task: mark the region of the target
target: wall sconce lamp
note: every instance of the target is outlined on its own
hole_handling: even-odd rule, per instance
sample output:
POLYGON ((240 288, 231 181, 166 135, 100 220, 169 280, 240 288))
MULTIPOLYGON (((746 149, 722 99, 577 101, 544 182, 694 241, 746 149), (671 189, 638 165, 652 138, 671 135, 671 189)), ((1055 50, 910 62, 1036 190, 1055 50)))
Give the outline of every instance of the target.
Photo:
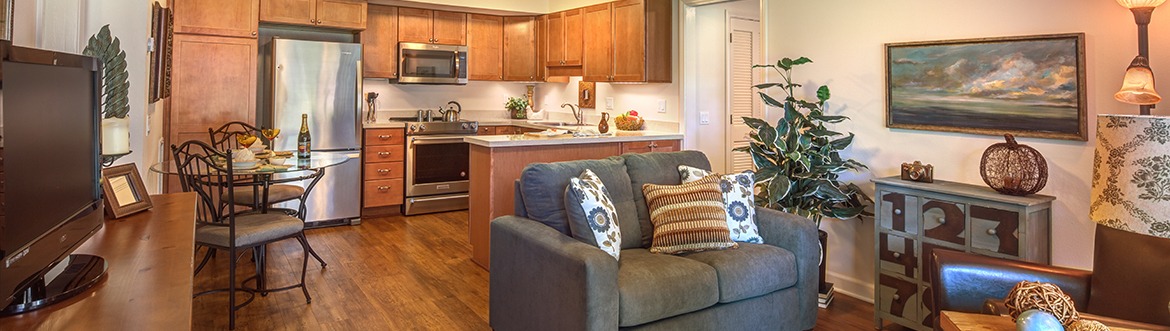
POLYGON ((1127 68, 1122 87, 1114 96, 1116 100, 1126 103, 1140 105, 1140 111, 1142 115, 1149 115, 1153 105, 1161 101, 1161 96, 1155 91, 1154 76, 1149 64, 1148 28, 1154 9, 1167 0, 1115 0, 1121 5, 1131 10, 1138 28, 1138 54, 1127 68))

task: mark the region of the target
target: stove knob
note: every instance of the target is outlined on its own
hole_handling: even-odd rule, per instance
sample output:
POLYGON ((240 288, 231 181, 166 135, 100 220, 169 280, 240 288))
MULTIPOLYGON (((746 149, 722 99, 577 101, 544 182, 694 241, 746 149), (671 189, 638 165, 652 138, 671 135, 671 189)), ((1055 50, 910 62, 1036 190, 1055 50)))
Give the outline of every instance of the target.
POLYGON ((461 124, 461 129, 463 130, 467 130, 469 128, 469 124, 465 123, 461 124))
POLYGON ((421 132, 426 130, 426 126, 421 124, 420 124, 418 128, 418 131, 421 132))
POLYGON ((410 125, 409 130, 410 131, 412 132, 416 130, 417 129, 417 125, 412 125, 414 124, 410 125))

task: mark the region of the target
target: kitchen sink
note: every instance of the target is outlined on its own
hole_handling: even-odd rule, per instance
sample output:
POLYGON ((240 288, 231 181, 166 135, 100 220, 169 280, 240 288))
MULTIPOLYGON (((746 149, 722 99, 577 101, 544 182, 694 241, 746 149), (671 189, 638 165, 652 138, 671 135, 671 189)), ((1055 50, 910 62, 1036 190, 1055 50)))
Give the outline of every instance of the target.
POLYGON ((529 122, 529 124, 547 126, 552 126, 556 127, 563 126, 569 126, 572 124, 571 123, 552 121, 539 121, 537 122, 529 122))

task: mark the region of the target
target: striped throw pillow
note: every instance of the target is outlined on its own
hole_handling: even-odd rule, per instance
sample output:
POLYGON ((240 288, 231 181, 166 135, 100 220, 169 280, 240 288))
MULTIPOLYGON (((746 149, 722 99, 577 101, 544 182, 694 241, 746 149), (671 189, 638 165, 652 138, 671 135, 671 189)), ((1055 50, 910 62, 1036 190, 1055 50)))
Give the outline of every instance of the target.
POLYGON ((719 184, 722 179, 717 176, 709 176, 700 180, 680 185, 668 185, 644 184, 643 190, 654 228, 651 249, 652 253, 678 254, 688 252, 734 248, 739 246, 732 240, 726 220, 727 214, 719 184))

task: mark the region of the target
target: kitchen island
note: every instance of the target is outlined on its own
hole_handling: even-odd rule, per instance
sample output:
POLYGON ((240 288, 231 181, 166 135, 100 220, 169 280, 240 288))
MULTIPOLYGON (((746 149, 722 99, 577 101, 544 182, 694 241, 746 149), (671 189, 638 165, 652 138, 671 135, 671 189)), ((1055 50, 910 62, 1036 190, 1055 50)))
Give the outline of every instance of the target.
POLYGON ((472 247, 472 260, 485 269, 489 268, 490 221, 498 217, 515 214, 514 182, 529 163, 556 162, 589 159, 599 159, 629 153, 680 151, 682 134, 640 131, 620 131, 607 136, 577 137, 566 135, 551 137, 521 134, 511 135, 469 136, 464 138, 470 149, 470 179, 469 234, 472 247))

